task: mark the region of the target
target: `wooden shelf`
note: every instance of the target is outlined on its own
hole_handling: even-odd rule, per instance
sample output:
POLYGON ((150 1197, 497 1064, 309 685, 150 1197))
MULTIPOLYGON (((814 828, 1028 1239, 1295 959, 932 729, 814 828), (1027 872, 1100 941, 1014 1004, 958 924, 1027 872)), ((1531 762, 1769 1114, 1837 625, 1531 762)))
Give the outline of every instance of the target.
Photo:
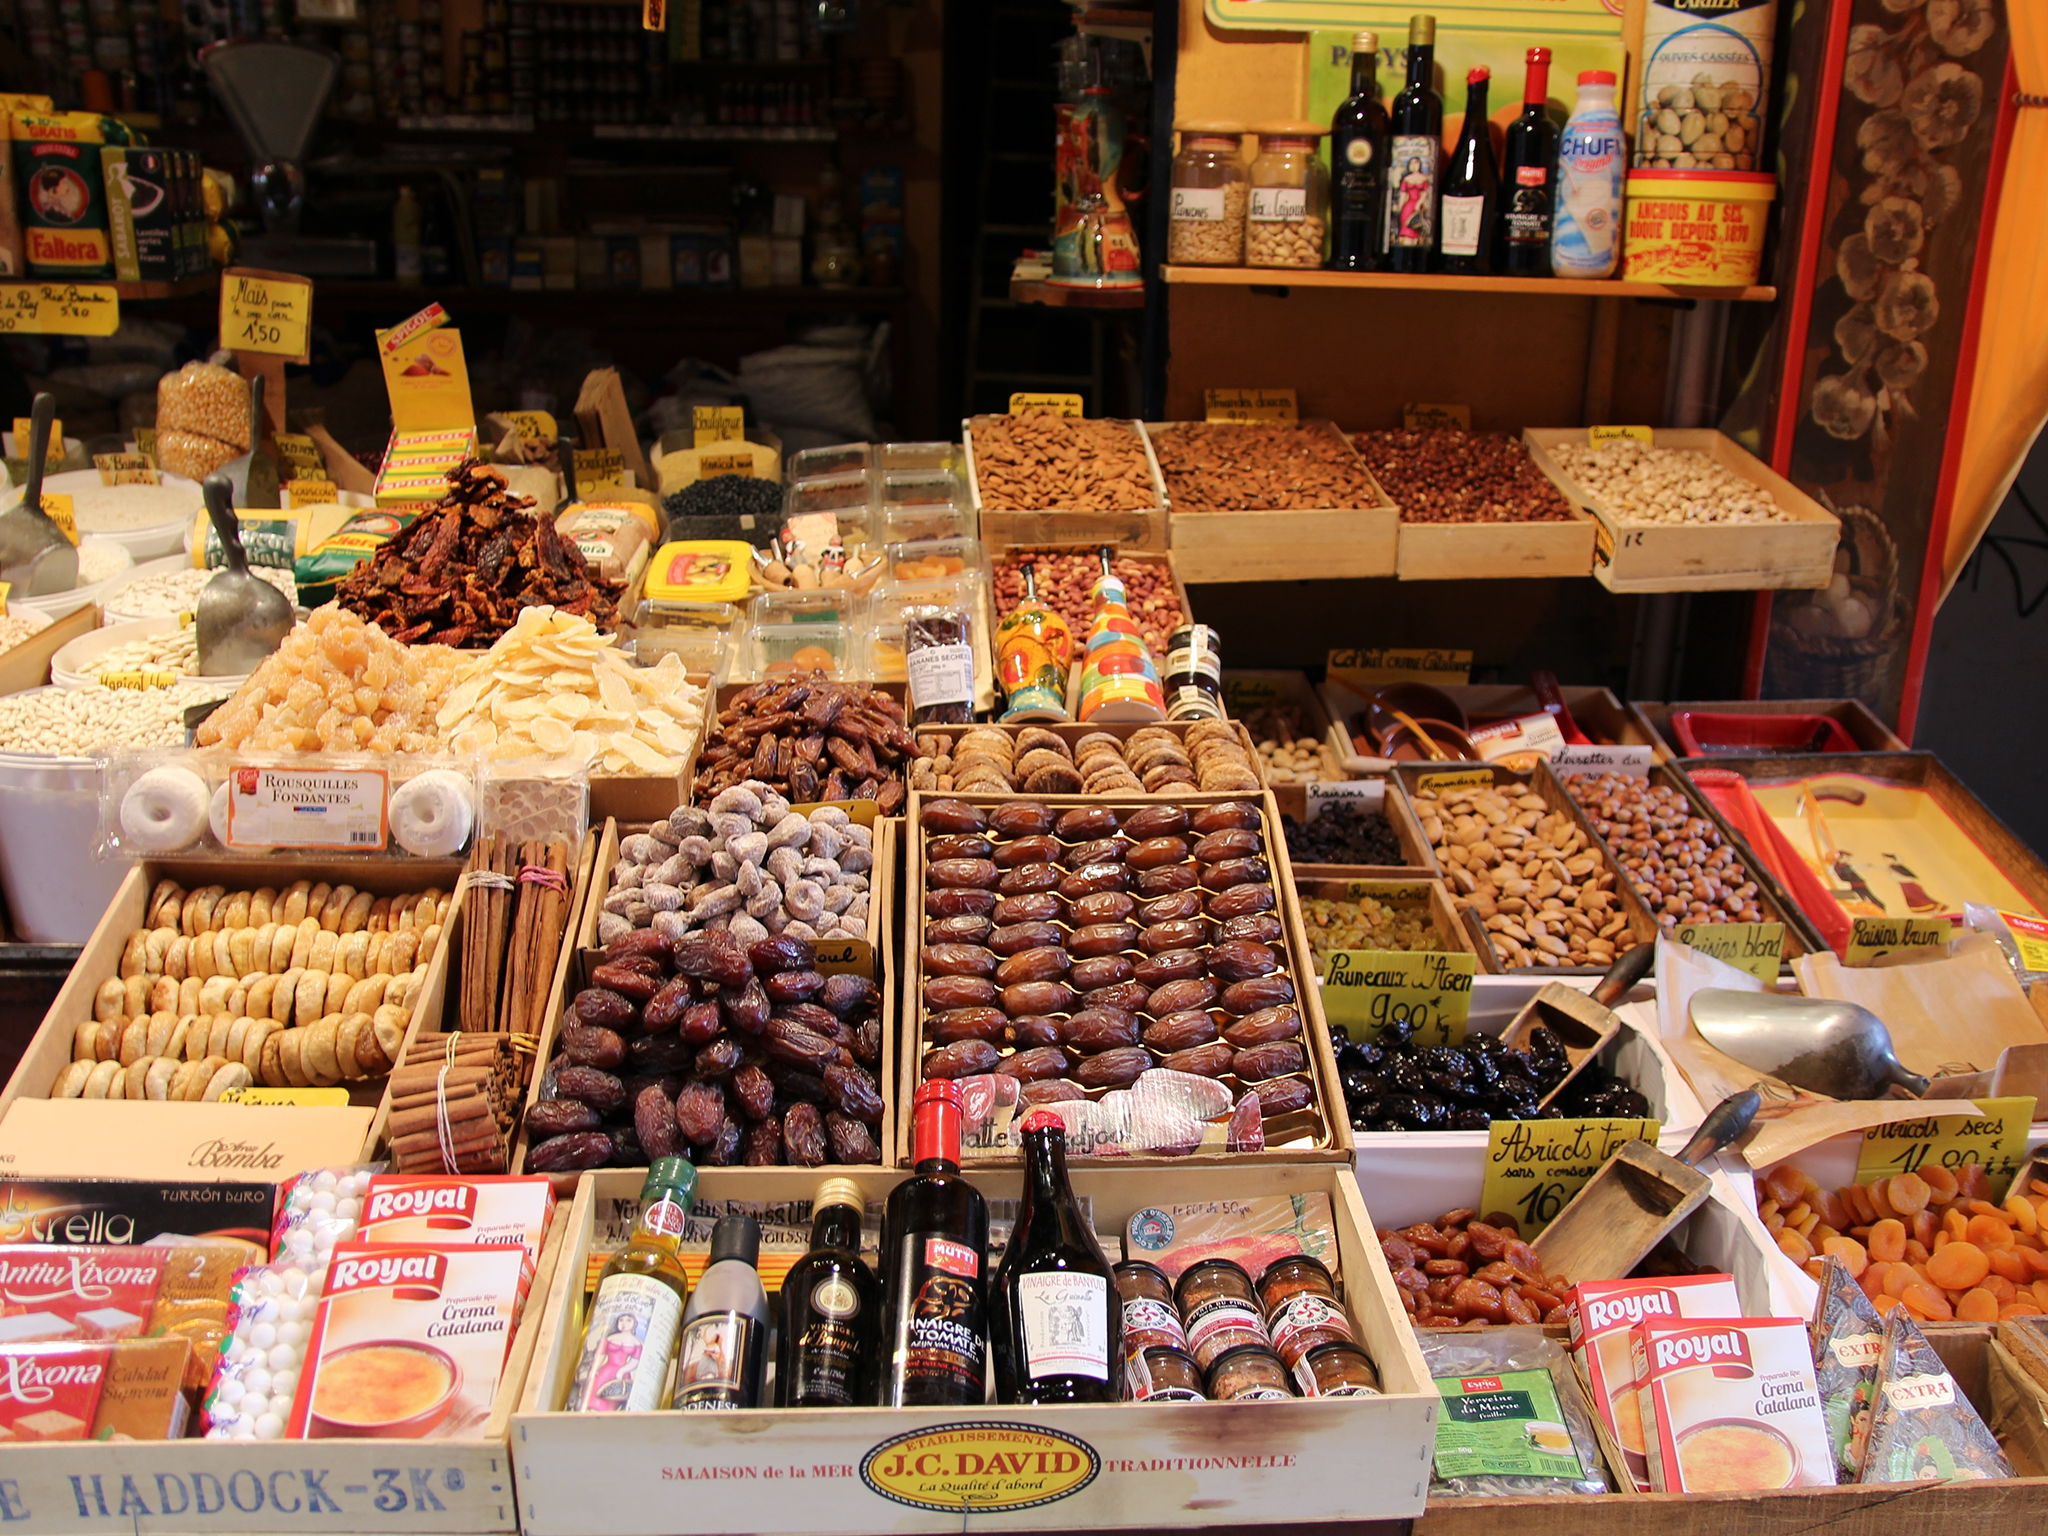
POLYGON ((1095 310, 1141 310, 1146 302, 1143 286, 1109 288, 1088 288, 1054 284, 1048 281, 1011 277, 1009 295, 1015 303, 1095 310))
POLYGON ((113 284, 121 301, 126 302, 176 299, 217 290, 219 282, 219 270, 212 271, 176 281, 118 282, 113 284))
POLYGON ((1168 264, 1160 268, 1166 283, 1242 287, 1252 286, 1471 293, 1523 294, 1562 297, 1640 298, 1767 302, 1778 297, 1775 286, 1754 286, 1743 288, 1684 286, 1617 280, 1581 280, 1435 274, 1357 273, 1310 269, 1187 266, 1168 264))

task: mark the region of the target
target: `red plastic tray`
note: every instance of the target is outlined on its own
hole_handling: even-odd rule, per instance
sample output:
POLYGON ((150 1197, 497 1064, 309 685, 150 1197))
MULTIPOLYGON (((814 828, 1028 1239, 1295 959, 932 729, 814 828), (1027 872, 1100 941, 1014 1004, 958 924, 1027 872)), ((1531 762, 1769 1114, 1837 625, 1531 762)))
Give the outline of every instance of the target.
POLYGON ((1685 756, 1750 755, 1761 753, 1809 754, 1819 752, 1858 752, 1858 744, 1832 716, 1807 714, 1724 713, 1696 710, 1677 710, 1670 715, 1670 724, 1685 756))

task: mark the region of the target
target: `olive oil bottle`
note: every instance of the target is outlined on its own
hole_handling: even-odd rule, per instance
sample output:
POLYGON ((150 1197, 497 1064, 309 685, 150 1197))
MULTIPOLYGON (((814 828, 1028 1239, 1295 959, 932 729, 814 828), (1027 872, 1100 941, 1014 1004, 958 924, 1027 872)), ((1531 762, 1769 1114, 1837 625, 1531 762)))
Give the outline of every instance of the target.
POLYGON ((603 1266, 586 1323, 578 1365, 564 1410, 574 1412, 650 1411, 665 1406, 664 1387, 676 1354, 690 1285, 679 1252, 686 1217, 693 1203, 698 1172, 685 1157, 655 1159, 643 1185, 640 1208, 628 1245, 603 1266))

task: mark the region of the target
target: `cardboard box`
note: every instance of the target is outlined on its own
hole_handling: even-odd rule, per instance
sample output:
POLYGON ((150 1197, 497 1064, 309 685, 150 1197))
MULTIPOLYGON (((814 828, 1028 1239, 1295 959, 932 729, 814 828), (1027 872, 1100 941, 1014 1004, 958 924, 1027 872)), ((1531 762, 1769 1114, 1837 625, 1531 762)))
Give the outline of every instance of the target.
POLYGON ((1597 1416, 1621 1449, 1626 1469, 1640 1492, 1651 1488, 1646 1438, 1649 1425, 1639 1417, 1641 1406, 1632 1350, 1635 1327, 1646 1319, 1725 1317, 1741 1315, 1742 1305, 1732 1275, 1720 1274, 1642 1280, 1587 1282, 1576 1285, 1566 1301, 1570 1340, 1597 1416))
POLYGON ((173 1441, 183 1433, 188 1403, 181 1389, 189 1346, 183 1338, 0 1346, 0 1444, 120 1440, 173 1441))
POLYGON ((475 1246, 517 1246, 526 1249, 529 1265, 536 1263, 556 1204, 551 1180, 540 1176, 417 1177, 388 1173, 371 1180, 357 1228, 360 1241, 377 1244, 442 1243, 475 1246))
POLYGON ((139 1337, 148 1330, 169 1253, 146 1246, 120 1248, 19 1244, 0 1249, 0 1344, 25 1344, 67 1340, 109 1340, 139 1337))
POLYGON ((1632 1330, 1631 1348, 1653 1488, 1661 1492, 1764 1492, 1799 1486, 1832 1486, 1836 1481, 1832 1454, 1815 1380, 1806 1324, 1800 1319, 1646 1319, 1632 1330))
POLYGON ((0 1177, 0 1244, 18 1243, 122 1245, 147 1242, 168 1235, 197 1238, 230 1237, 266 1247, 278 1190, 274 1181, 164 1183, 124 1178, 27 1178, 0 1177))

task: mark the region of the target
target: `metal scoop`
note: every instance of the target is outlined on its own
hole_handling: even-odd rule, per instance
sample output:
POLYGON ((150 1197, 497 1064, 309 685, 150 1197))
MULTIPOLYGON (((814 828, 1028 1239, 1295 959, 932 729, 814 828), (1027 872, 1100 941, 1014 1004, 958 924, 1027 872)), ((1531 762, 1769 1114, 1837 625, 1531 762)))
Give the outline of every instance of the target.
POLYGON ((296 622, 291 603, 276 588, 251 574, 231 502, 231 485, 225 476, 217 473, 206 476, 202 489, 209 518, 222 544, 227 565, 201 589, 195 612, 198 672, 205 676, 231 676, 248 674, 279 647, 296 622))
POLYGON ((222 465, 217 472, 228 480, 234 506, 274 510, 280 503, 278 477, 275 463, 261 446, 265 428, 263 376, 258 374, 248 380, 251 405, 251 449, 222 465))
POLYGON ((42 491, 48 447, 55 413, 54 396, 38 392, 33 401, 27 481, 23 497, 17 505, 0 514, 0 580, 11 584, 15 595, 25 597, 53 595, 74 590, 78 584, 78 550, 43 510, 42 491))
POLYGON ((1894 1084, 1916 1097, 1925 1094, 1931 1080, 1907 1070, 1895 1057, 1886 1025, 1866 1007, 1845 1001, 1708 987, 1695 993, 1690 1002, 1690 1021, 1708 1043, 1735 1060, 1805 1090, 1843 1101, 1885 1098, 1894 1084))

